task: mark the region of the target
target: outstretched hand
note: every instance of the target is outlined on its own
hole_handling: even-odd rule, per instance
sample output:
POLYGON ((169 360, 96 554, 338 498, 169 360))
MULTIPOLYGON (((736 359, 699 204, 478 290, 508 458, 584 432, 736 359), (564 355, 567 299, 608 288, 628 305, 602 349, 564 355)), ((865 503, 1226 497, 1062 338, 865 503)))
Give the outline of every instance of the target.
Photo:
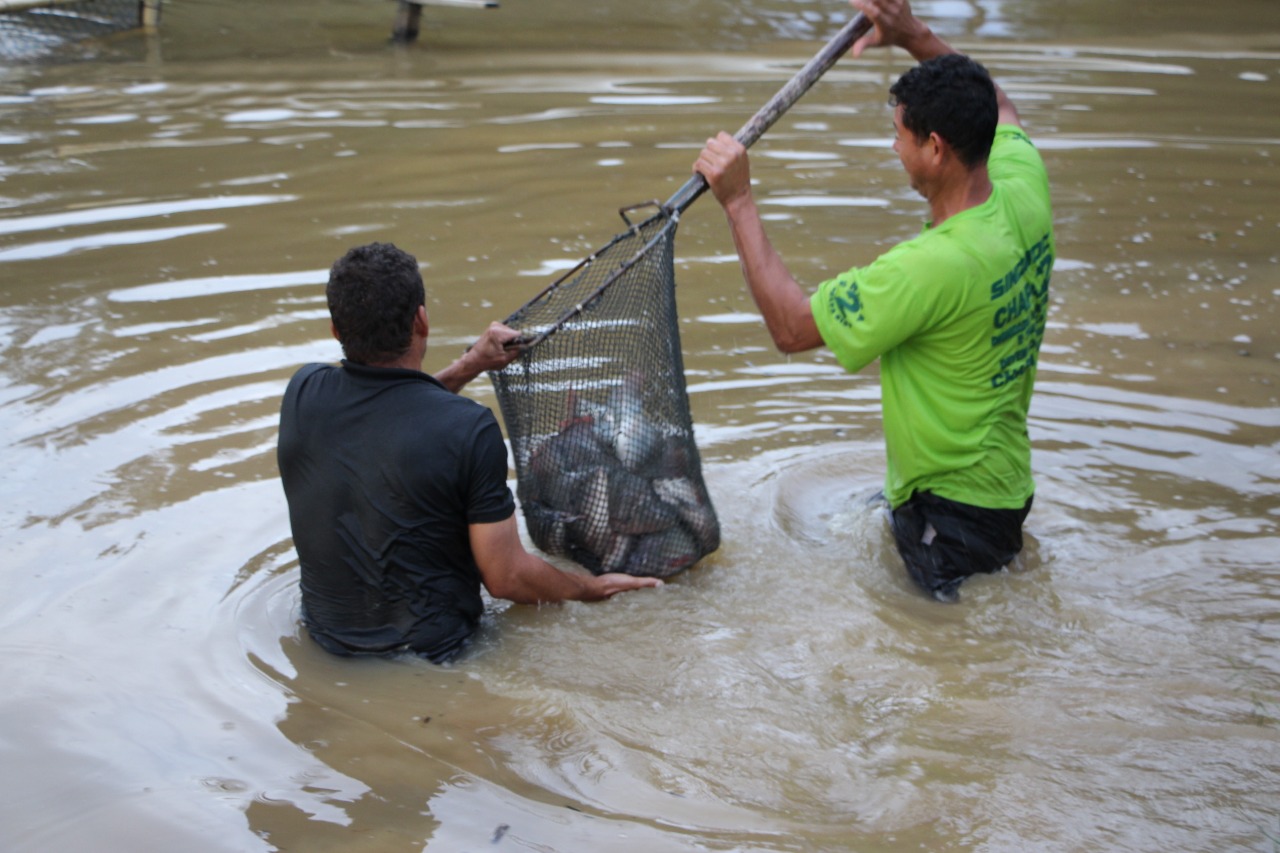
POLYGON ((594 578, 600 598, 608 598, 617 593, 645 588, 654 588, 663 586, 664 582, 659 578, 643 576, 634 576, 622 573, 605 573, 594 578))

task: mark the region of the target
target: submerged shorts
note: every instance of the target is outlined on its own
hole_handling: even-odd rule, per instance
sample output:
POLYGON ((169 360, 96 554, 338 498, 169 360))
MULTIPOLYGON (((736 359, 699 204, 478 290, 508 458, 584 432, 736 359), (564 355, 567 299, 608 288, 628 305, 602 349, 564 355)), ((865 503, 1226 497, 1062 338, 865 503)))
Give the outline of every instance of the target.
POLYGON ((926 492, 918 492, 891 512, 892 528, 898 549, 913 580, 938 601, 953 602, 958 599, 958 586, 972 574, 997 572, 1010 563, 1023 548, 1022 526, 1031 508, 1032 498, 1020 509, 989 509, 957 502, 926 492))

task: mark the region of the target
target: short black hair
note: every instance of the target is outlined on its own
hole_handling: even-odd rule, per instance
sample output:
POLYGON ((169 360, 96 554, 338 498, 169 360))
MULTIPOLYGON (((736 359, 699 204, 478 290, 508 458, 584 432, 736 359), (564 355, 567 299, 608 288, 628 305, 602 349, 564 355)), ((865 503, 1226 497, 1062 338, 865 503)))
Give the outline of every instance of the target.
POLYGON ((984 164, 989 154, 998 120, 998 105, 995 86, 988 72, 982 65, 962 54, 946 54, 922 62, 905 73, 890 87, 890 105, 903 107, 901 122, 920 141, 935 132, 951 146, 965 165, 971 168, 984 164))
POLYGON ((332 265, 326 291, 329 312, 347 360, 362 364, 383 364, 396 360, 407 352, 412 340, 413 321, 419 307, 425 305, 425 289, 416 258, 390 243, 373 243, 352 248, 332 265))

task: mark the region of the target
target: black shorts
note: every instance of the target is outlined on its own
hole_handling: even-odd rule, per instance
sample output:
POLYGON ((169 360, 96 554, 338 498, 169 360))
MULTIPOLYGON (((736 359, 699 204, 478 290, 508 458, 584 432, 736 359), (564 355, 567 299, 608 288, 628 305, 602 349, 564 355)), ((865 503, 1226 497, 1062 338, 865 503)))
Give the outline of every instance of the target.
POLYGON ((892 528, 898 549, 913 580, 939 601, 952 602, 958 599, 958 588, 962 581, 973 574, 999 571, 1013 560, 1023 547, 1022 526, 1031 508, 1032 498, 1020 509, 989 509, 957 502, 926 492, 917 492, 903 504, 892 510, 892 528))

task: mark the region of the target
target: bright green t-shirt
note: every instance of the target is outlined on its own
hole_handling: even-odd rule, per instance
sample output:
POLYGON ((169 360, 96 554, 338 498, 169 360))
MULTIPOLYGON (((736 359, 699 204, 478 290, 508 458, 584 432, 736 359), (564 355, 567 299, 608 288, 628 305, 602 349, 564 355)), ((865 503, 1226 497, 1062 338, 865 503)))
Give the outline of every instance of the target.
POLYGON ((1034 492, 1026 421, 1047 314, 1049 281, 1055 254, 1048 177, 1041 157, 1021 128, 1004 124, 998 128, 987 166, 993 187, 990 199, 895 247, 864 268, 856 268, 822 284, 810 300, 821 337, 845 368, 854 373, 879 357, 887 463, 885 495, 894 508, 919 490, 985 508, 1020 509, 1034 492))

